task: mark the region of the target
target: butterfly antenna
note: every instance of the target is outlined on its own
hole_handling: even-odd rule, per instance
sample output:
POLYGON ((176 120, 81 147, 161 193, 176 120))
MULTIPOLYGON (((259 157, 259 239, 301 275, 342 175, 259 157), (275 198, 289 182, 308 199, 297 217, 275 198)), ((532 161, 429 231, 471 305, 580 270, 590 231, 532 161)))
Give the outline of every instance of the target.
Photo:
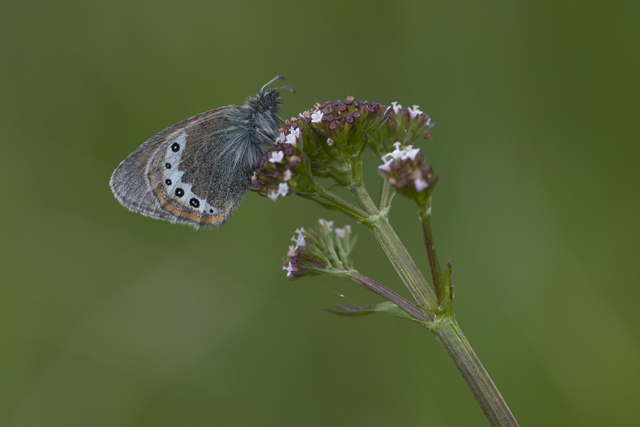
POLYGON ((265 87, 277 80, 280 79, 284 79, 284 77, 280 75, 278 75, 275 77, 267 83, 261 88, 261 92, 264 91, 265 87))
POLYGON ((293 93, 295 93, 295 89, 290 86, 281 86, 283 87, 273 88, 273 90, 285 89, 289 90, 293 93))

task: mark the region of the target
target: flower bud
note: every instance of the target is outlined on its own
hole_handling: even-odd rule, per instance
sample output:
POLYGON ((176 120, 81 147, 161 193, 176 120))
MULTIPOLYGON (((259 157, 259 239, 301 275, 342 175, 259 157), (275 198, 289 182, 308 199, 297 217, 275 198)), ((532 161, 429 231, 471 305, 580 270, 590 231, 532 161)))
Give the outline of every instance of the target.
POLYGON ((296 231, 297 235, 292 238, 295 244, 290 246, 282 268, 287 272, 286 277, 291 280, 306 276, 325 274, 335 276, 350 277, 352 270, 352 263, 348 257, 356 240, 351 238, 351 227, 348 225, 343 228, 333 229, 333 222, 320 219, 316 227, 308 230, 300 228, 296 231))
POLYGON ((404 108, 396 102, 392 102, 392 106, 388 108, 386 112, 384 125, 377 130, 377 132, 373 133, 369 145, 376 155, 381 156, 387 152, 392 151, 392 141, 398 141, 403 145, 409 145, 422 135, 425 139, 432 139, 427 130, 432 128, 435 123, 431 123, 431 118, 420 110, 418 105, 414 105, 410 108, 404 108))

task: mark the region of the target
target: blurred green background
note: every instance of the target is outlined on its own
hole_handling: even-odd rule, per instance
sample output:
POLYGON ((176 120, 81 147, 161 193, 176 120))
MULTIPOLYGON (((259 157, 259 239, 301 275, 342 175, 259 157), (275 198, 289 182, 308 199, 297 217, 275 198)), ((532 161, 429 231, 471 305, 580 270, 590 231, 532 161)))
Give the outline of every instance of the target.
MULTIPOLYGON (((325 217, 342 225, 350 221, 294 196, 273 202, 250 193, 230 222, 220 230, 196 231, 129 212, 114 199, 107 183, 114 168, 143 141, 173 123, 215 107, 240 103, 276 74, 283 74, 298 93, 283 93, 285 118, 321 102, 353 96, 371 101, 417 105, 434 118, 433 140, 419 142, 440 177, 434 196, 434 229, 441 260, 452 258, 458 321, 522 426, 631 425, 640 422, 640 324, 638 315, 640 264, 640 154, 638 133, 640 2, 512 2, 376 1, 360 2, 64 1, 1 2, 0 7, 0 116, 4 205, 0 233, 0 426, 391 426, 486 426, 487 422, 457 370, 435 338, 413 324, 384 315, 347 319, 321 311, 337 302, 369 304, 380 300, 349 283, 315 278, 287 282, 280 267, 294 229, 325 217)), ((367 230, 358 226, 359 243, 353 256, 358 270, 407 295, 391 266, 367 230)), ((427 267, 414 205, 397 197, 390 220, 420 266, 427 267)), ((377 188, 376 159, 368 156, 369 187, 377 188)))

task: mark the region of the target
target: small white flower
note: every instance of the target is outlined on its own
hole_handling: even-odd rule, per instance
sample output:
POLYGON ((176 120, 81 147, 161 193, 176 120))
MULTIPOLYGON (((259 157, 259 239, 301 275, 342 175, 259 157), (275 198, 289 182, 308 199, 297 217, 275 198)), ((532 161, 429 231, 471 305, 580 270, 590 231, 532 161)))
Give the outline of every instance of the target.
POLYGON ((284 152, 282 151, 279 151, 275 152, 271 152, 271 154, 269 160, 272 163, 281 163, 283 159, 284 155, 284 152))
POLYGON ((291 179, 293 175, 290 170, 286 170, 283 177, 285 181, 287 181, 291 179))
POLYGON ((283 197, 287 195, 289 190, 289 185, 286 183, 280 183, 279 186, 277 193, 278 195, 283 197))
POLYGON ((388 158, 395 159, 402 159, 404 155, 405 157, 405 152, 399 148, 401 144, 400 142, 396 142, 395 144, 394 142, 395 149, 393 152, 385 154, 382 158, 383 161, 386 162, 390 159, 388 158))
POLYGON ((268 198, 274 202, 275 202, 279 195, 277 191, 270 191, 268 194, 268 198))
POLYGON ((416 157, 419 152, 420 154, 420 149, 418 148, 412 149, 414 148, 410 145, 406 147, 405 148, 405 158, 402 159, 404 160, 407 158, 411 159, 412 161, 415 160, 416 157))
POLYGON ((427 182, 420 178, 419 178, 414 181, 415 189, 419 192, 420 192, 428 187, 428 186, 427 182))
POLYGON ((304 233, 304 228, 300 228, 296 230, 297 236, 292 237, 292 241, 296 243, 295 248, 294 246, 294 251, 297 251, 298 248, 306 246, 306 243, 304 233))
POLYGON ((403 108, 402 107, 401 105, 396 102, 392 102, 392 107, 394 111, 395 114, 398 114, 399 109, 403 108))
POLYGON ((285 142, 286 138, 284 133, 282 132, 280 132, 278 137, 276 138, 275 143, 281 143, 285 142))
POLYGON ((324 113, 321 111, 319 110, 311 114, 312 123, 317 123, 321 122, 322 117, 323 119, 324 113))
POLYGON ((327 143, 330 147, 331 146, 334 144, 334 141, 330 138, 327 139, 327 143))
POLYGON ((290 245, 287 254, 288 257, 294 257, 296 254, 294 245, 290 245))
POLYGON ((287 271, 287 273, 286 277, 290 277, 295 270, 295 269, 291 262, 289 262, 288 265, 285 265, 281 268, 286 271, 287 271))
POLYGON ((410 110, 409 108, 409 112, 411 119, 414 119, 418 114, 422 114, 424 113, 420 110, 418 105, 413 105, 413 106, 410 110))
POLYGON ((346 237, 346 235, 350 235, 351 233, 351 226, 346 224, 344 228, 336 228, 335 231, 336 235, 340 238, 342 239, 346 237))
POLYGON ((297 141, 300 136, 301 132, 299 127, 295 129, 291 130, 289 134, 286 137, 286 143, 290 144, 294 146, 297 144, 297 141))
POLYGON ((318 221, 320 225, 321 225, 326 228, 329 232, 331 232, 333 228, 334 221, 327 221, 323 219, 319 219, 318 221))
POLYGON ((286 136, 286 143, 294 146, 297 145, 297 139, 295 135, 291 134, 290 134, 286 136))

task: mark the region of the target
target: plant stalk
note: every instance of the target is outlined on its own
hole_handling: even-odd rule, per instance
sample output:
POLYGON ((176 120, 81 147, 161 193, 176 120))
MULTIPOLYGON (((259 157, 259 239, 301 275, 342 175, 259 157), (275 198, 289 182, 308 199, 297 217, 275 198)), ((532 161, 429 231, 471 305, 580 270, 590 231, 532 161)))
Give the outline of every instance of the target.
POLYGON ((436 253, 432 230, 431 223, 431 196, 426 201, 425 205, 420 207, 419 216, 421 220, 423 230, 423 234, 433 282, 439 305, 447 302, 447 293, 445 288, 448 284, 444 284, 444 277, 436 253))
POLYGON ((351 188, 352 193, 360 205, 369 215, 369 222, 364 223, 370 228, 377 239, 401 278, 421 307, 433 309, 438 305, 435 295, 422 274, 405 248, 389 223, 387 217, 382 215, 378 209, 363 185, 351 188))
POLYGON ((442 320, 436 323, 431 329, 445 348, 456 365, 491 425, 495 427, 517 427, 518 424, 505 401, 460 329, 455 319, 446 315, 442 320))

